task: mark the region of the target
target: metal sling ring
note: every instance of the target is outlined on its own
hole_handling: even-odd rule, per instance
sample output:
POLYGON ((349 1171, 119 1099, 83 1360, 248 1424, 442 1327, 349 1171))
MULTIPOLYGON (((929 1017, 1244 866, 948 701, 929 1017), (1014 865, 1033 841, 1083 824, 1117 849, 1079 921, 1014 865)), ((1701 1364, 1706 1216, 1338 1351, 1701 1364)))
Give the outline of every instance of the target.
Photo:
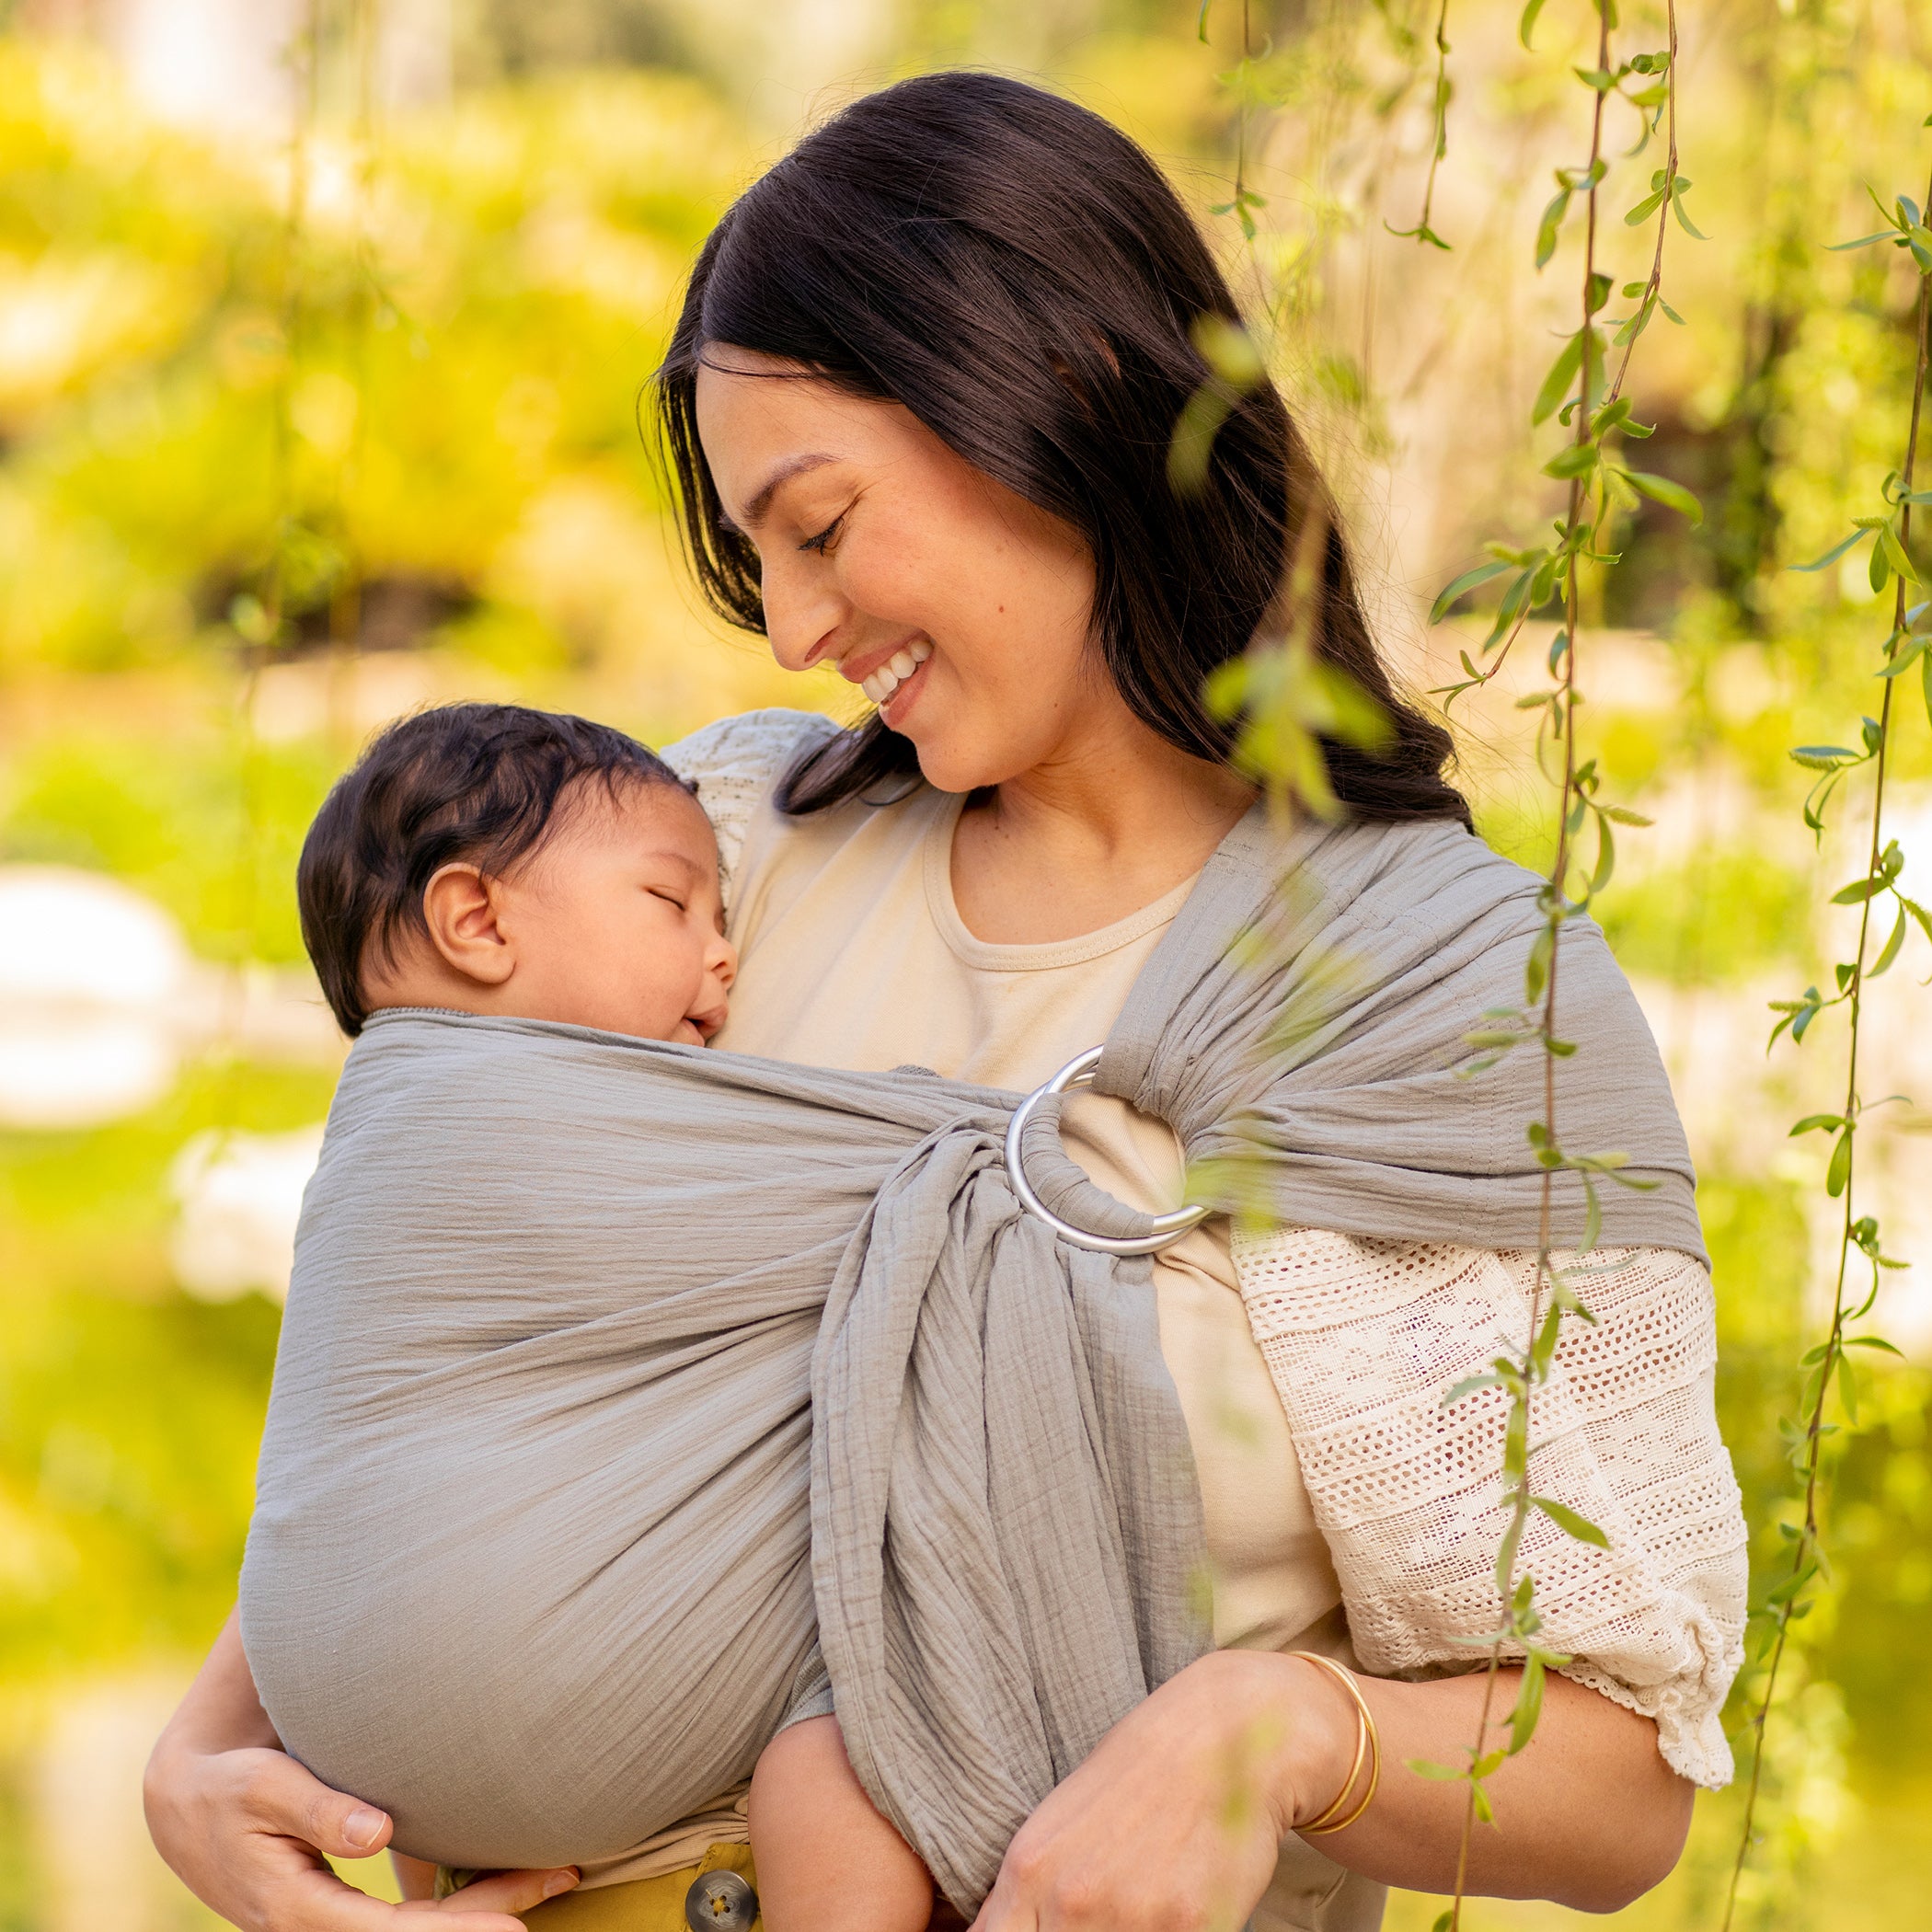
POLYGON ((1207 1218, 1213 1210, 1204 1205, 1192 1204, 1150 1217, 1154 1232, 1147 1236, 1127 1237, 1108 1236, 1079 1228, 1054 1214, 1042 1203, 1025 1176, 1021 1156, 1022 1135, 1029 1119, 1042 1098, 1090 1085, 1104 1048, 1097 1045, 1077 1056, 1026 1098, 1014 1111, 1005 1139, 1005 1162, 1014 1191, 1029 1211, 1048 1224, 1061 1238, 1082 1248, 1123 1257, 1148 1255, 1167 1248, 1207 1218))

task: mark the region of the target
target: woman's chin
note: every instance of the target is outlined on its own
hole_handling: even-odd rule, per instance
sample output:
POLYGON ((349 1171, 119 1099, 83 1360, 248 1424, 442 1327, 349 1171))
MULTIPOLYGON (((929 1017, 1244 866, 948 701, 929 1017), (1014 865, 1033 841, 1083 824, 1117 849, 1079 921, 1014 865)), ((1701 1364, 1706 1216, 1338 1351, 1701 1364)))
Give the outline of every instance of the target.
POLYGON ((938 790, 950 793, 971 792, 994 786, 1016 775, 1013 760, 997 756, 997 748, 974 742, 970 734, 950 724, 944 715, 944 707, 928 703, 900 714, 891 704, 880 712, 888 728, 912 742, 923 778, 938 790))

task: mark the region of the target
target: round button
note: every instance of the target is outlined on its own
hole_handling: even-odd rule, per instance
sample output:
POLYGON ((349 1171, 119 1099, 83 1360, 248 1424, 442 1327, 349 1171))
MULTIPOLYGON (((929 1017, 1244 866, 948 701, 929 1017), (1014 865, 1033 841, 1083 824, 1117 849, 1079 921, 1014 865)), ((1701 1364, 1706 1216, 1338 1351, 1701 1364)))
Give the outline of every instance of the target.
POLYGON ((684 1919, 692 1932, 749 1932, 758 1916, 757 1893, 742 1876, 728 1869, 701 1874, 688 1889, 684 1904, 684 1919))

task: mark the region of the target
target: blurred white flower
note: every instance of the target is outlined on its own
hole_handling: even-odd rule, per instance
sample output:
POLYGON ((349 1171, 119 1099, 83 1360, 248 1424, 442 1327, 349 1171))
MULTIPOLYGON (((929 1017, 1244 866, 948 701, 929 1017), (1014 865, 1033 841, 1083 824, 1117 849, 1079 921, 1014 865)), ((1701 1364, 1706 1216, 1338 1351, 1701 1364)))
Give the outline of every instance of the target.
POLYGON ((179 1059, 174 1015, 190 985, 193 964, 180 931, 167 912, 136 891, 104 876, 63 866, 0 866, 0 1126, 42 1128, 86 1127, 136 1112, 161 1098, 174 1080, 179 1059))
POLYGON ((303 1192, 316 1163, 324 1131, 320 1123, 290 1133, 267 1136, 232 1130, 213 1130, 195 1136, 179 1151, 170 1174, 170 1188, 178 1207, 170 1259, 177 1279, 188 1293, 206 1301, 227 1301, 255 1290, 279 1300, 286 1297, 303 1192))
POLYGON ((141 1112, 167 1095, 184 1061, 216 1042, 228 1051, 261 1062, 328 1065, 339 1062, 344 1045, 308 971, 256 964, 223 969, 195 960, 172 916, 141 893, 105 875, 57 866, 0 865, 0 1128, 83 1130, 141 1112))

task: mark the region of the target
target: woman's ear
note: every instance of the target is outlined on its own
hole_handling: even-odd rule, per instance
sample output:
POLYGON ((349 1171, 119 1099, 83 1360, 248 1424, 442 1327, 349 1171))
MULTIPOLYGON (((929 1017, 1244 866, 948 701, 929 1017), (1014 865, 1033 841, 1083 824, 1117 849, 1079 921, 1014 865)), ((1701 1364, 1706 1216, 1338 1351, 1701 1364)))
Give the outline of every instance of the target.
POLYGON ((501 882, 487 877, 473 864, 459 862, 444 865, 432 876, 424 891, 423 912, 431 942, 445 963, 457 973, 483 986, 500 986, 508 981, 515 967, 515 948, 500 927, 501 882))

